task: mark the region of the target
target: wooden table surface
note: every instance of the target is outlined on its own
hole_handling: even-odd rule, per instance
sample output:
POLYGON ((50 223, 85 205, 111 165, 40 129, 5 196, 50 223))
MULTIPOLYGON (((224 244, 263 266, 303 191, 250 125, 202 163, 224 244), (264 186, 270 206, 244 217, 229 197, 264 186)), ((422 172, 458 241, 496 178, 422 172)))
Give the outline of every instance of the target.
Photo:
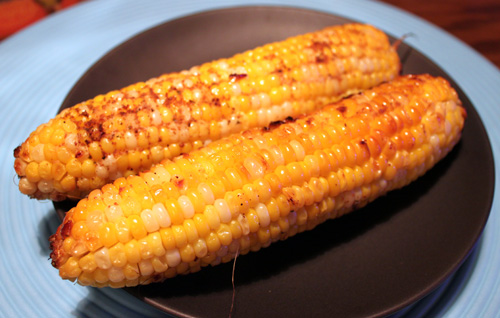
POLYGON ((383 2, 390 4, 412 13, 436 25, 450 33, 469 45, 500 68, 500 0, 395 0, 383 0, 383 2))

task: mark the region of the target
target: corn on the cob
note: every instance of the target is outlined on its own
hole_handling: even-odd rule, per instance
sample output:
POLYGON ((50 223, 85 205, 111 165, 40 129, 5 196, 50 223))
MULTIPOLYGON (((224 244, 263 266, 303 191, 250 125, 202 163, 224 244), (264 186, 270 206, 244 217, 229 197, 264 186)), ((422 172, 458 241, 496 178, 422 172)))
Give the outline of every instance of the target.
POLYGON ((350 24, 330 28, 260 47, 229 58, 207 63, 182 72, 165 75, 99 96, 63 111, 49 122, 38 127, 23 144, 14 151, 16 171, 20 178, 19 187, 21 192, 34 198, 58 201, 68 198, 82 198, 91 191, 122 176, 136 174, 163 160, 200 147, 223 136, 257 126, 263 127, 272 122, 310 112, 324 104, 391 79, 398 74, 400 65, 397 54, 384 33, 368 25, 350 24))
POLYGON ((263 128, 256 128, 224 138, 198 150, 171 160, 167 160, 138 176, 123 178, 92 192, 67 213, 62 224, 50 239, 52 264, 59 269, 60 276, 84 285, 120 287, 157 282, 176 275, 198 271, 201 267, 230 261, 236 253, 245 254, 314 227, 328 219, 336 218, 364 205, 391 190, 402 187, 424 173, 449 152, 460 138, 466 114, 455 92, 444 79, 422 75, 401 77, 392 82, 328 106, 308 116, 263 128))

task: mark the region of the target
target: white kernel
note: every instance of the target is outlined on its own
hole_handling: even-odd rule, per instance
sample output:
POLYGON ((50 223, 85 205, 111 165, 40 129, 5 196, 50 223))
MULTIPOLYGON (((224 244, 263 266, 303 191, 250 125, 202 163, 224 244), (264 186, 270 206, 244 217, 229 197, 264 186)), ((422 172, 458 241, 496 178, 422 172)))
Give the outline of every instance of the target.
POLYGON ((292 140, 290 143, 290 145, 294 151, 297 159, 299 161, 303 160, 305 156, 305 151, 301 143, 296 140, 292 140))
POLYGON ((150 259, 145 259, 147 260, 141 260, 138 264, 139 270, 141 274, 141 276, 145 276, 150 275, 154 273, 154 268, 152 264, 150 259))
POLYGON ((156 165, 152 171, 153 171, 153 173, 157 175, 159 179, 158 180, 159 183, 162 183, 170 181, 171 177, 170 173, 161 165, 156 165))
POLYGON ((53 185, 53 181, 51 180, 42 180, 38 182, 38 189, 43 193, 48 193, 52 192, 54 188, 53 185))
POLYGON ((183 81, 181 79, 177 78, 175 80, 174 78, 172 85, 173 83, 173 85, 176 89, 181 90, 183 89, 183 81))
POLYGON ((153 214, 152 210, 148 209, 144 209, 141 213, 141 218, 147 231, 151 233, 156 231, 159 229, 159 225, 156 219, 153 214))
POLYGON ((265 170, 264 166, 254 158, 250 157, 246 157, 248 158, 245 158, 243 164, 245 168, 249 173, 251 179, 256 179, 264 176, 265 170))
POLYGON ((228 120, 221 120, 219 123, 222 137, 223 136, 227 136, 229 133, 229 124, 228 120))
POLYGON ((352 207, 355 201, 355 199, 354 190, 351 191, 346 193, 344 193, 344 200, 343 207, 348 207, 348 208, 352 207))
POLYGON ((227 62, 223 60, 222 60, 218 62, 218 66, 220 69, 221 70, 228 70, 229 66, 227 62))
POLYGON ((22 193, 27 194, 27 195, 35 193, 37 190, 37 184, 35 183, 30 182, 26 177, 24 177, 20 179, 19 184, 19 188, 21 189, 22 193))
POLYGON ((259 203, 255 208, 255 210, 259 219, 259 223, 261 227, 267 227, 270 223, 270 218, 268 210, 266 205, 262 203, 259 203))
POLYGON ((163 228, 168 227, 171 225, 171 220, 169 215, 163 203, 156 203, 152 208, 153 215, 154 215, 157 221, 159 226, 163 228))
POLYGON ((213 204, 214 200, 215 200, 214 195, 210 187, 205 183, 200 183, 197 188, 200 193, 202 196, 206 204, 213 204))
POLYGON ((247 73, 247 71, 245 67, 241 65, 235 67, 232 73, 237 74, 241 74, 246 75, 247 73))
POLYGON ((185 87, 190 88, 193 86, 193 83, 191 79, 188 78, 184 80, 183 83, 185 87))
POLYGON ((160 125, 162 122, 160 111, 156 110, 152 112, 151 116, 152 124, 156 126, 160 125))
POLYGON ((219 82, 217 81, 219 80, 217 75, 215 73, 211 73, 209 76, 210 81, 213 83, 219 82))
POLYGON ((271 105, 271 100, 270 96, 266 93, 260 93, 258 96, 260 100, 260 107, 265 108, 269 108, 271 105))
POLYGON ((218 213, 221 222, 224 223, 228 223, 230 222, 232 217, 231 214, 229 207, 227 203, 224 199, 218 199, 214 201, 214 206, 218 213))
POLYGON ((106 217, 109 222, 113 222, 123 216, 123 212, 120 206, 118 205, 110 205, 105 208, 105 213, 106 217))
POLYGON ((73 133, 71 133, 66 136, 64 145, 69 151, 73 152, 75 151, 77 147, 77 143, 78 139, 77 134, 73 133))
POLYGON ((148 186, 152 186, 160 183, 158 175, 152 172, 147 172, 142 175, 142 176, 145 181, 148 185, 148 186))
POLYGON ((193 246, 195 254, 198 258, 201 258, 206 256, 208 252, 208 249, 205 240, 204 240, 200 238, 193 244, 193 246))
POLYGON ((139 96, 139 94, 137 90, 134 89, 129 91, 128 90, 127 95, 128 97, 135 98, 139 96))
POLYGON ((301 71, 303 78, 311 78, 310 72, 309 69, 306 64, 303 64, 301 67, 301 71))
POLYGON ((41 162, 45 160, 44 149, 44 144, 38 144, 30 150, 30 153, 31 159, 37 162, 41 162))
POLYGON ((172 249, 166 251, 166 257, 167 263, 169 267, 174 267, 180 264, 181 260, 181 257, 179 252, 178 249, 172 249))
POLYGON ((283 117, 287 117, 290 116, 294 117, 293 105, 291 102, 287 101, 281 105, 281 110, 282 108, 281 114, 283 117))
POLYGON ((96 172, 96 176, 102 179, 107 179, 109 175, 109 173, 108 169, 104 166, 99 165, 98 167, 97 165, 95 172, 96 172))
POLYGON ((137 146, 137 139, 135 135, 129 131, 128 130, 125 134, 125 143, 127 148, 130 149, 135 149, 137 146))
POLYGON ((250 227, 248 221, 245 216, 246 215, 240 214, 237 218, 237 220, 240 225, 242 230, 242 234, 245 236, 249 234, 250 232, 250 227))
POLYGON ((259 109, 261 105, 260 106, 261 101, 258 95, 252 95, 250 98, 250 100, 252 108, 257 109, 259 109))
POLYGON ((183 212, 184 217, 187 219, 189 219, 193 217, 195 213, 195 210, 193 205, 190 199, 186 195, 182 195, 178 198, 178 202, 183 212))
POLYGON ((283 165, 285 162, 283 155, 280 149, 276 146, 273 146, 269 148, 269 150, 274 160, 274 163, 277 165, 283 165))
POLYGON ((103 166, 107 168, 109 172, 115 172, 117 168, 115 155, 114 157, 113 153, 106 156, 106 157, 102 162, 103 166))
POLYGON ((273 112, 271 108, 266 108, 264 111, 266 115, 266 119, 269 123, 273 121, 273 116, 274 116, 273 112))
POLYGON ((108 248, 104 247, 102 247, 102 248, 95 252, 94 255, 95 260, 97 267, 101 268, 102 269, 109 269, 112 265, 109 257, 109 253, 108 248))
POLYGON ((103 218, 106 215, 103 215, 103 211, 101 210, 94 210, 89 212, 88 212, 87 216, 86 223, 88 227, 91 231, 98 230, 104 221, 103 218))
POLYGON ((111 267, 108 271, 108 276, 110 281, 113 282, 120 282, 124 280, 125 278, 124 272, 123 272, 122 268, 116 267, 111 267))
POLYGON ((259 126, 264 126, 269 124, 268 115, 266 109, 262 109, 262 108, 257 110, 257 121, 259 126))
POLYGON ((201 90, 199 89, 195 89, 191 92, 193 93, 193 98, 195 102, 199 101, 201 100, 203 96, 201 90))
POLYGON ((124 95, 123 93, 119 92, 115 94, 111 97, 117 101, 121 101, 123 99, 124 95))
POLYGON ((283 116, 282 111, 280 107, 276 105, 275 105, 270 108, 270 113, 269 120, 272 122, 280 120, 283 116))
POLYGON ((267 149, 268 147, 267 143, 266 142, 265 138, 264 138, 260 136, 254 136, 252 140, 254 141, 259 149, 267 149))
POLYGON ((433 148, 438 148, 439 146, 440 140, 438 136, 439 135, 432 135, 430 138, 430 144, 431 144, 433 148))

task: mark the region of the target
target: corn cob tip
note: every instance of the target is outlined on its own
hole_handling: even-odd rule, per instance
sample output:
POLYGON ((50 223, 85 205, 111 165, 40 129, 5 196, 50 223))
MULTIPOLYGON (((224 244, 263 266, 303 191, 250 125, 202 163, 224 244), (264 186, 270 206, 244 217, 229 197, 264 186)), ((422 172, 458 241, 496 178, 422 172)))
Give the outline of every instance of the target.
POLYGON ((465 114, 456 93, 444 79, 423 75, 403 77, 325 107, 315 113, 264 129, 256 128, 221 139, 188 154, 164 161, 147 172, 123 178, 92 192, 67 213, 63 222, 51 238, 52 262, 62 278, 75 281, 82 285, 120 287, 146 284, 197 271, 204 267, 231 261, 238 252, 242 255, 266 247, 275 242, 313 228, 326 220, 337 218, 365 205, 391 190, 403 187, 423 174, 447 154, 460 139, 465 114))

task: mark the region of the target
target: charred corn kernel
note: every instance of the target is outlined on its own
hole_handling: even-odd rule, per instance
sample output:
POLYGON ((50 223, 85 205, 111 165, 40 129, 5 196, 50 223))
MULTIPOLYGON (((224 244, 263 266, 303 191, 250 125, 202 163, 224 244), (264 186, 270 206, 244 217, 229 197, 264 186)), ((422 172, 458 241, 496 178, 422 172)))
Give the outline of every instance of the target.
MULTIPOLYGON (((47 123, 41 125, 14 153, 19 162, 15 168, 20 178, 36 183, 50 179, 59 180, 68 175, 75 178, 75 187, 56 187, 47 193, 33 187, 25 181, 19 183, 21 191, 35 198, 59 200, 84 197, 94 188, 111 182, 118 177, 132 175, 148 169, 162 160, 195 150, 205 144, 233 133, 310 113, 321 106, 393 78, 398 74, 400 63, 394 46, 390 44, 385 34, 371 26, 359 24, 349 24, 328 28, 266 45, 235 56, 206 63, 181 72, 165 74, 141 83, 137 83, 83 102, 63 111, 47 123), (39 163, 45 160, 53 166, 57 164, 69 165, 62 175, 50 176, 45 173, 34 175, 29 163, 39 163), (100 177, 101 181, 87 182, 96 176, 100 177), (81 168, 74 161, 80 162, 81 168)), ((283 153, 268 149, 270 157, 277 156, 272 163, 278 165, 301 159, 308 149, 297 142, 282 146, 283 153)), ((262 163, 250 157, 244 165, 250 179, 259 178, 263 170, 262 163)), ((228 171, 228 182, 236 189, 244 182, 238 172, 228 171)))
POLYGON ((139 176, 132 176, 92 192, 67 213, 65 219, 51 239, 53 265, 60 270, 61 277, 97 287, 145 284, 184 273, 198 271, 200 267, 231 261, 238 249, 242 255, 266 247, 276 241, 313 228, 328 219, 336 218, 365 205, 387 192, 404 186, 423 174, 448 153, 459 140, 466 114, 452 88, 444 80, 426 75, 401 77, 363 93, 327 106, 311 115, 272 126, 268 129, 254 129, 213 142, 200 149, 171 160, 166 160, 139 176), (246 173, 260 163, 261 153, 272 147, 282 151, 285 165, 262 165, 253 173, 246 173), (172 183, 180 189, 158 197, 154 204, 138 198, 172 183), (407 119, 401 110, 413 99, 418 99, 418 116, 407 119), (130 277, 129 264, 137 264, 137 275, 125 284, 118 279, 130 277), (241 173, 237 190, 228 178, 228 171, 241 173), (304 136, 309 136, 310 144, 299 147, 298 142, 303 145, 304 136), (166 171, 170 174, 168 178, 156 179, 166 171), (379 111, 381 100, 385 111, 379 111), (338 138, 325 137, 338 134, 338 138), (418 131, 424 136, 414 136, 418 131), (134 208, 127 207, 133 202, 134 208))

